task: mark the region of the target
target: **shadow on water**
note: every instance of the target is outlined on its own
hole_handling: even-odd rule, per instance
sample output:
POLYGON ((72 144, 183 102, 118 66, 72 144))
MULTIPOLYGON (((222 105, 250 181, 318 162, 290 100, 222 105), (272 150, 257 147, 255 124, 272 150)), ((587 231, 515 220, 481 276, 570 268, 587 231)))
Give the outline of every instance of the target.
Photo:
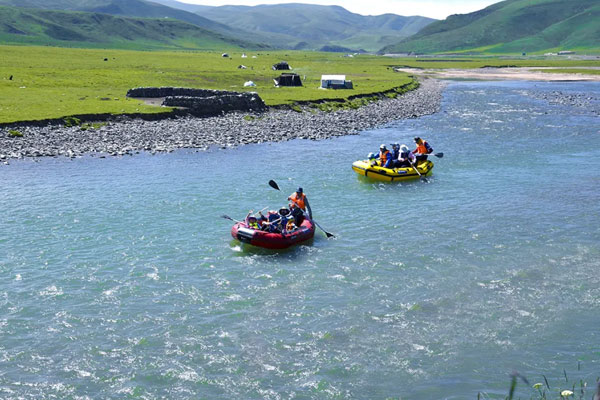
POLYGON ((294 260, 306 255, 306 253, 303 248, 306 247, 312 247, 316 239, 312 238, 284 249, 269 249, 256 246, 241 242, 235 239, 232 239, 229 244, 234 256, 242 257, 249 256, 267 256, 284 257, 287 259, 294 260))
POLYGON ((400 181, 400 180, 392 182, 384 182, 361 175, 356 175, 357 179, 361 184, 365 184, 377 187, 385 186, 389 185, 396 186, 412 186, 416 184, 431 183, 433 176, 427 176, 426 179, 417 178, 409 180, 400 181))

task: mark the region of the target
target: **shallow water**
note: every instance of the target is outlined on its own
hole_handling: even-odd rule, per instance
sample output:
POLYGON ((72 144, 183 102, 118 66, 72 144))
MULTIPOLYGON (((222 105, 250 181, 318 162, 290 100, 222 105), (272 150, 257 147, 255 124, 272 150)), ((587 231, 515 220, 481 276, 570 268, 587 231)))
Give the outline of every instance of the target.
MULTIPOLYGON (((554 393, 583 379, 592 387, 600 371, 600 216, 600 137, 598 112, 600 89, 599 83, 464 82, 451 84, 445 91, 442 112, 433 116, 397 122, 381 129, 329 140, 250 145, 237 148, 101 159, 97 157, 14 161, 0 169, 0 361, 0 398, 199 398, 214 399, 365 398, 448 399, 476 398, 479 392, 493 399, 507 395, 511 372, 517 370, 533 384, 546 375, 554 393), (223 213, 240 220, 249 209, 278 208, 299 184, 306 191, 317 222, 338 237, 328 240, 319 232, 311 245, 280 252, 244 248, 229 235, 231 222, 220 217, 223 213), (424 136, 444 158, 438 159, 429 183, 381 184, 360 181, 351 170, 351 162, 392 141, 410 144, 414 135, 424 136), (586 95, 588 106, 550 103, 539 95, 556 91, 586 95), (273 178, 283 190, 275 191, 266 184, 273 178)), ((519 394, 527 399, 536 392, 519 382, 519 394)))

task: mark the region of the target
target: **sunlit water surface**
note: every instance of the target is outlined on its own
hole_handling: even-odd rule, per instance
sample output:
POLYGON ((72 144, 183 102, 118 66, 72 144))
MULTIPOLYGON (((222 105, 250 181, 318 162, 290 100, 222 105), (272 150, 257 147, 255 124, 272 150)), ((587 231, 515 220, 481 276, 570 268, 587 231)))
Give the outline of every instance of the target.
MULTIPOLYGON (((167 154, 112 158, 49 159, 14 161, 0 171, 0 398, 287 399, 457 399, 507 396, 511 371, 518 371, 533 384, 547 376, 554 393, 582 380, 593 386, 600 370, 600 139, 598 114, 580 105, 552 104, 539 96, 555 91, 589 97, 589 106, 599 108, 600 85, 593 83, 453 83, 446 89, 440 114, 395 123, 381 129, 324 141, 295 141, 198 152, 185 150, 167 154), (298 185, 304 187, 318 223, 337 237, 329 240, 319 231, 312 243, 279 253, 244 248, 229 235, 231 223, 220 215, 241 219, 249 209, 278 208, 298 185), (351 171, 351 163, 384 143, 410 143, 419 134, 445 157, 437 159, 430 183, 380 184, 362 181, 351 171), (283 190, 279 193, 266 184, 273 178, 283 190)), ((519 395, 528 398, 536 392, 519 381, 519 395)))

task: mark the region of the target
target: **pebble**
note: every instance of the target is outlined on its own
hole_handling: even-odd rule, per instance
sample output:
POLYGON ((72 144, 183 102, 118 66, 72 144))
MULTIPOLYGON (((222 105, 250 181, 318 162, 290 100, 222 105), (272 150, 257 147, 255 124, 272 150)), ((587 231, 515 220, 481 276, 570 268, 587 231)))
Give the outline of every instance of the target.
POLYGON ((357 109, 332 112, 323 112, 305 105, 302 112, 290 110, 272 109, 259 114, 239 113, 230 113, 215 117, 201 118, 189 116, 154 121, 126 118, 116 121, 109 121, 99 129, 82 131, 79 127, 68 127, 52 125, 44 126, 20 126, 16 128, 0 128, 0 160, 49 156, 63 156, 72 158, 88 154, 98 154, 102 158, 109 155, 118 157, 143 151, 151 153, 168 152, 182 148, 205 150, 215 145, 224 149, 245 144, 254 143, 286 141, 298 138, 320 140, 343 135, 357 134, 362 131, 375 128, 400 119, 414 118, 439 112, 444 82, 432 79, 424 79, 418 89, 392 99, 385 98, 357 109), (23 137, 11 137, 9 129, 16 129, 23 133, 23 137))

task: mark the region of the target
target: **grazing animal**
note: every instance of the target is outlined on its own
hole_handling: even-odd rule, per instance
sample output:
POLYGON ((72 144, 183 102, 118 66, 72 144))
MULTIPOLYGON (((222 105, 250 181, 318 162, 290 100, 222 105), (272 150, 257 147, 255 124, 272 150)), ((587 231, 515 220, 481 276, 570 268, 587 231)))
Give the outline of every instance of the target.
POLYGON ((9 80, 13 80, 13 75, 10 75, 9 80))

